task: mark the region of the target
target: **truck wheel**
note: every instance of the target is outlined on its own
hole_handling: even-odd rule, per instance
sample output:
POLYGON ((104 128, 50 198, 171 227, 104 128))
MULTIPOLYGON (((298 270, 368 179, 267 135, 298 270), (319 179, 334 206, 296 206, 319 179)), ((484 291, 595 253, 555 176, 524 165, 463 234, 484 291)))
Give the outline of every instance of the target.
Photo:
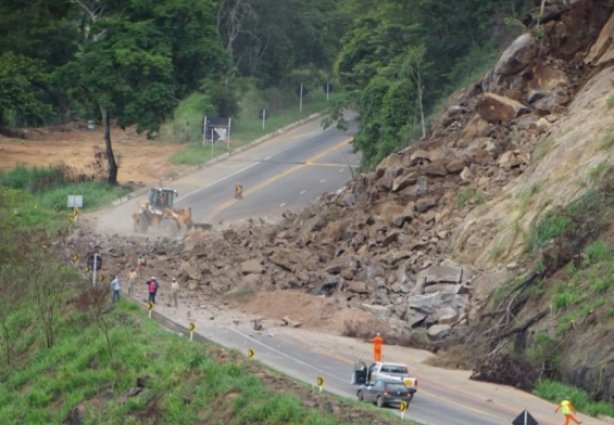
POLYGON ((170 239, 176 238, 179 232, 179 226, 177 222, 172 218, 164 218, 160 224, 160 228, 163 235, 164 236, 170 239))
POLYGON ((149 215, 148 217, 145 213, 140 213, 139 215, 138 213, 137 224, 137 231, 140 233, 146 233, 148 230, 150 223, 149 215))
POLYGON ((384 407, 384 400, 382 396, 378 396, 376 400, 376 405, 379 409, 380 408, 384 407))

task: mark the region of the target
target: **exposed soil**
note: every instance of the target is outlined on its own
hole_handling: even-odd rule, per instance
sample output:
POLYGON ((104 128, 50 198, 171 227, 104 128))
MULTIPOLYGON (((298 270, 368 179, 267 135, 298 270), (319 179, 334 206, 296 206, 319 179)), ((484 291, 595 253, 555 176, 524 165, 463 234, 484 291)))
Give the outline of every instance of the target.
MULTIPOLYGON (((20 164, 30 166, 48 166, 64 164, 79 173, 90 174, 94 172, 93 166, 96 151, 104 150, 102 129, 87 130, 87 126, 81 123, 44 129, 24 130, 25 139, 11 138, 0 135, 0 171, 7 171, 20 164)), ((118 179, 120 184, 145 185, 159 184, 161 180, 169 179, 188 169, 185 165, 173 165, 170 160, 173 154, 183 149, 181 145, 172 145, 149 141, 144 135, 140 135, 132 128, 125 129, 113 128, 112 133, 113 148, 119 167, 118 179)))

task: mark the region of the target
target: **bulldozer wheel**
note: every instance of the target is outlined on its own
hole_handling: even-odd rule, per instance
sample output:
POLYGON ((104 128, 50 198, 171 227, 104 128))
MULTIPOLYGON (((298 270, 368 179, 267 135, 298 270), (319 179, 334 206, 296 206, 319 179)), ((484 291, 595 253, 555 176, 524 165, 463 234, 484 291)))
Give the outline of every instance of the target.
POLYGON ((140 233, 146 233, 149 227, 150 221, 149 217, 145 214, 142 213, 138 215, 137 230, 140 233))
POLYGON ((164 236, 170 239, 176 238, 179 233, 179 225, 174 218, 166 218, 163 219, 160 225, 160 229, 163 235, 164 236))

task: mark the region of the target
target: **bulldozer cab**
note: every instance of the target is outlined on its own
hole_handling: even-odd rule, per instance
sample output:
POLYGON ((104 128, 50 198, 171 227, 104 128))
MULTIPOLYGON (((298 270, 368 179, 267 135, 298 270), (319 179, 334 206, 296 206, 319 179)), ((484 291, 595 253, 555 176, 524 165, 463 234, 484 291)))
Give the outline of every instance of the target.
POLYGON ((151 188, 149 194, 149 202, 151 207, 156 210, 163 210, 166 208, 173 208, 175 198, 177 197, 177 192, 173 189, 151 188))

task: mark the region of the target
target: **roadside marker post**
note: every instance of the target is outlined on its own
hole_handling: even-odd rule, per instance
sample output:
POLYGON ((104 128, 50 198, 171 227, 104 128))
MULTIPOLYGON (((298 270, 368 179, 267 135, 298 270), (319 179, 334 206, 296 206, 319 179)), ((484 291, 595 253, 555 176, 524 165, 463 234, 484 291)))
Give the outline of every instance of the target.
POLYGON ((316 381, 317 385, 319 388, 319 392, 321 393, 323 388, 324 382, 324 378, 321 376, 317 376, 316 381))
POLYGON ((247 351, 247 356, 250 360, 251 359, 255 356, 255 350, 253 348, 249 348, 247 351))
POLYGON ((89 269, 93 271, 92 278, 92 285, 95 286, 97 282, 96 277, 97 271, 99 271, 102 267, 102 258, 99 253, 95 253, 93 254, 89 254, 87 258, 87 265, 89 269))
POLYGON ((399 408, 401 412, 401 417, 402 421, 404 419, 405 411, 406 411, 408 407, 408 403, 405 401, 401 401, 399 408))
POLYGON ((194 322, 190 322, 188 326, 188 328, 190 336, 190 341, 193 341, 193 335, 196 328, 194 322))
POLYGON ((152 311, 154 307, 154 303, 151 301, 149 301, 147 306, 149 319, 151 319, 152 315, 152 311))

